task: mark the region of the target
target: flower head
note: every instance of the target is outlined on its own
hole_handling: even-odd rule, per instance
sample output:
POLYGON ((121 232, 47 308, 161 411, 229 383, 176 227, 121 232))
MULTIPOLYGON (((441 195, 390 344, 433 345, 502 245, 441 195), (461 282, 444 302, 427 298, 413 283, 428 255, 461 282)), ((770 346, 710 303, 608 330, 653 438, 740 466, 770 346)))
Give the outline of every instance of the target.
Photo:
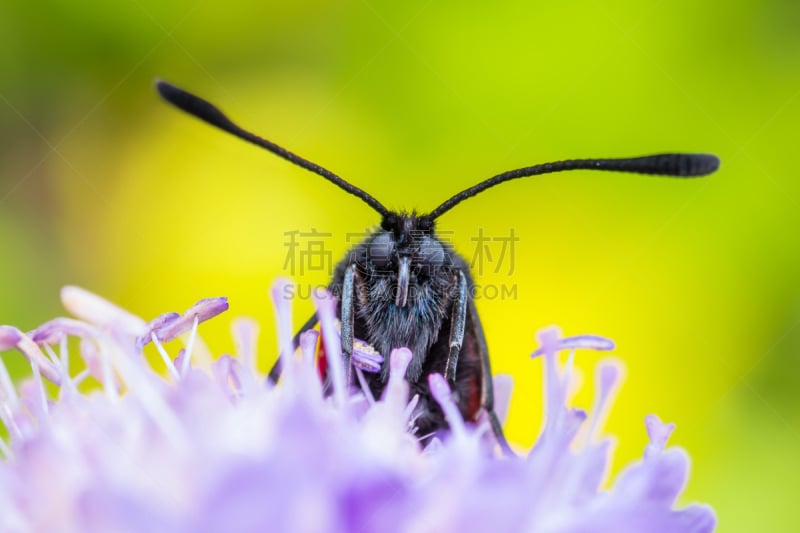
MULTIPOLYGON (((652 416, 645 421, 650 440, 642 460, 628 466, 607 490, 601 490, 608 468, 610 445, 601 435, 602 421, 620 377, 620 364, 612 359, 599 365, 597 399, 590 413, 567 407, 573 356, 563 368, 557 357, 561 350, 612 348, 609 340, 592 336, 562 338, 556 329, 543 332, 538 351, 545 361, 546 420, 541 436, 526 458, 494 458, 488 424, 470 425, 461 418, 445 378, 437 374, 428 375, 432 393, 445 414, 452 431, 442 439, 435 438, 424 450, 407 430, 415 405, 404 376, 412 354, 405 348, 389 353, 389 378, 381 399, 346 386, 349 369, 342 368, 334 300, 324 295, 316 300, 323 342, 329 361, 330 392, 321 384, 314 360, 319 335, 312 330, 301 335, 299 354, 292 352, 288 306, 278 303, 283 378, 273 386, 254 368, 256 324, 243 318, 233 322, 238 357, 224 355, 211 362, 198 358, 196 339, 199 323, 228 309, 225 299, 204 299, 184 314, 167 314, 147 322, 84 290, 70 287, 62 293, 66 306, 78 319, 55 318, 27 335, 12 327, 0 326, 0 349, 18 348, 31 360, 32 378, 14 388, 0 359, 0 418, 8 431, 8 442, 0 440, 0 530, 5 531, 283 531, 383 531, 682 532, 703 533, 715 529, 714 511, 702 504, 673 509, 688 476, 688 456, 682 449, 665 447, 673 427, 652 416), (142 354, 143 345, 153 342, 169 368, 167 377, 155 373, 142 354), (78 337, 85 370, 71 375, 67 337, 78 337), (183 333, 189 338, 177 358, 169 356, 165 344, 183 333), (46 395, 42 375, 60 386, 56 399, 46 395), (102 385, 87 390, 81 383, 88 378, 102 385)), ((370 370, 379 355, 366 350, 357 370, 370 370)), ((497 402, 507 397, 508 379, 498 380, 497 402)))

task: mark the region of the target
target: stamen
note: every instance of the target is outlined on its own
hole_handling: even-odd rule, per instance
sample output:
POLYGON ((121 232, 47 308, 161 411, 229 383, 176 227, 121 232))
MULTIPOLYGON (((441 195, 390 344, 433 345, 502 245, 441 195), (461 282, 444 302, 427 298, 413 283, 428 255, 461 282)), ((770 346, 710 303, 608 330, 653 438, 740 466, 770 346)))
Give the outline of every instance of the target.
POLYGON ((299 341, 302 354, 302 360, 299 374, 302 382, 299 386, 308 391, 309 397, 314 398, 320 398, 322 395, 322 384, 315 364, 317 345, 319 333, 314 329, 303 332, 300 336, 299 341))
POLYGON ((562 393, 562 383, 558 373, 558 364, 556 352, 552 351, 552 347, 548 346, 544 352, 545 366, 545 428, 543 434, 552 434, 557 431, 558 424, 561 414, 565 409, 565 391, 562 393))
POLYGON ((404 418, 408 421, 409 425, 413 423, 412 416, 418 404, 420 399, 419 394, 415 394, 410 400, 407 405, 404 412, 404 418))
POLYGON ((180 375, 176 367, 161 343, 156 336, 155 332, 151 332, 150 337, 159 354, 172 378, 177 381, 180 380, 180 375))
POLYGON ((595 335, 584 335, 562 338, 559 328, 551 327, 540 331, 537 335, 541 346, 530 357, 545 356, 545 428, 542 436, 550 434, 559 435, 564 438, 573 428, 573 422, 570 417, 570 411, 565 408, 569 391, 573 362, 574 349, 590 349, 604 351, 614 349, 614 341, 595 335), (565 367, 563 375, 559 377, 557 352, 566 349, 572 351, 565 367))
POLYGON ((3 420, 6 426, 10 433, 13 433, 16 438, 23 438, 23 433, 16 421, 13 413, 7 402, 2 405, 3 416, 3 420))
POLYGON ((65 369, 65 374, 69 377, 69 355, 68 340, 65 335, 61 340, 59 348, 59 352, 61 364, 62 368, 65 369))
POLYGON ((84 369, 77 374, 72 379, 73 383, 77 388, 87 377, 91 375, 89 370, 88 369, 84 369))
MULTIPOLYGON (((596 436, 620 379, 621 368, 615 362, 599 364, 593 418, 565 403, 579 369, 571 352, 561 367, 560 350, 610 347, 600 336, 562 338, 557 329, 542 332, 539 353, 545 357, 546 427, 526 461, 499 461, 493 457, 497 442, 492 437, 490 411, 479 409, 476 429, 461 413, 458 391, 442 374, 430 374, 428 382, 409 385, 406 376, 413 354, 406 348, 393 350, 380 360, 371 353, 349 365, 363 393, 344 380, 344 360, 335 320, 338 305, 330 294, 313 294, 322 332, 308 331, 299 336, 301 355, 292 349, 288 319, 279 323, 279 347, 289 380, 272 387, 255 370, 255 325, 244 319, 233 326, 239 360, 225 354, 207 368, 198 361, 204 346, 197 330, 204 315, 197 310, 156 319, 137 338, 115 325, 96 327, 96 334, 78 337, 86 368, 71 379, 67 351, 73 336, 55 320, 26 337, 13 328, 0 327, 0 348, 21 347, 32 367, 33 378, 23 381, 17 390, 0 358, 0 418, 10 436, 0 441, 0 463, 13 487, 0 486, 0 515, 24 531, 42 522, 35 511, 79 498, 86 513, 61 513, 56 517, 64 530, 124 529, 131 500, 140 508, 169 508, 145 519, 148 529, 191 531, 244 518, 257 525, 277 513, 292 523, 302 522, 310 500, 342 501, 352 512, 347 518, 353 529, 374 531, 381 520, 402 531, 433 524, 430 529, 513 529, 514 523, 536 531, 552 529, 587 531, 608 526, 615 531, 712 531, 715 525, 714 511, 704 506, 676 508, 688 474, 688 455, 680 449, 663 449, 674 426, 649 415, 646 420, 650 442, 643 461, 631 465, 606 489, 602 479, 609 466, 611 439, 580 448, 574 445, 579 427, 596 436), (98 379, 113 402, 85 386, 86 394, 64 395, 90 375, 98 379), (327 354, 327 395, 314 362, 320 334, 327 354), (58 399, 42 381, 48 364, 64 384, 58 399), (168 356, 164 341, 179 333, 187 346, 174 361, 168 356), (161 365, 135 347, 152 341, 168 372, 155 372, 161 365), (361 365, 386 371, 384 385, 367 377, 361 365), (294 490, 270 499, 273 486, 313 488, 312 494, 294 490), (186 472, 211 472, 186 483, 186 472), (385 390, 376 403, 371 386, 385 390), (449 436, 442 441, 440 427, 449 424, 449 436), (426 395, 408 398, 411 386, 426 395), (152 485, 156 477, 179 481, 152 485), (423 451, 415 439, 430 443, 423 451)), ((512 382, 504 376, 495 379, 495 412, 503 417, 512 382)), ((219 309, 219 300, 206 305, 219 309)))
POLYGON ((259 330, 258 324, 254 319, 243 317, 237 317, 232 322, 231 328, 237 355, 245 369, 249 371, 255 371, 256 353, 256 349, 259 330))
POLYGON ((99 339, 92 340, 86 339, 82 339, 79 344, 79 353, 85 364, 90 374, 97 382, 102 384, 103 380, 102 360, 98 350, 99 339))
POLYGON ((209 368, 214 359, 211 351, 208 347, 199 333, 199 327, 198 332, 194 340, 192 350, 191 361, 192 367, 205 369, 209 368))
POLYGON ((596 370, 596 391, 595 398, 591 412, 589 427, 586 436, 586 443, 598 440, 600 432, 608 415, 613 397, 620 383, 624 369, 621 363, 615 360, 608 360, 600 363, 596 370))
POLYGON ((351 358, 351 363, 353 367, 361 369, 368 372, 375 373, 380 372, 384 357, 370 345, 365 342, 358 339, 353 339, 353 352, 351 358))
POLYGON ((238 359, 231 359, 231 368, 230 372, 232 381, 238 396, 243 397, 251 397, 260 389, 257 381, 252 373, 245 370, 238 359))
POLYGON ((220 388, 232 401, 242 396, 242 388, 241 381, 235 370, 237 360, 226 354, 217 359, 211 366, 212 373, 220 388))
POLYGON ((316 354, 317 345, 319 334, 317 331, 312 329, 304 332, 300 335, 299 341, 304 365, 309 367, 313 367, 316 354))
POLYGON ((52 382, 57 385, 61 385, 61 376, 58 369, 42 352, 38 345, 29 337, 23 333, 20 333, 21 337, 16 347, 33 363, 37 365, 42 375, 52 382))
MULTIPOLYGON (((350 363, 355 368, 360 368, 366 372, 375 373, 382 371, 383 355, 367 342, 357 338, 353 338, 353 348, 350 363)), ((341 341, 341 322, 337 318, 336 323, 337 332, 341 341)))
POLYGON ((0 326, 0 351, 4 351, 16 348, 22 337, 21 332, 16 328, 12 326, 0 326))
POLYGON ((0 439, 0 451, 1 452, 5 459, 9 459, 12 457, 12 453, 6 442, 1 438, 0 439))
POLYGON ((61 379, 61 392, 70 391, 76 391, 75 387, 66 368, 61 365, 61 360, 50 345, 43 343, 42 347, 44 351, 57 370, 59 371, 61 379))
POLYGON ((494 403, 494 410, 498 419, 501 424, 505 423, 510 403, 511 396, 513 389, 513 378, 509 375, 499 374, 494 376, 493 381, 494 403))
POLYGON ((19 398, 8 371, 1 357, 0 359, 0 388, 2 388, 4 399, 11 407, 16 409, 19 403, 19 398))
POLYGON ((447 421, 454 436, 458 438, 465 436, 466 432, 464 421, 452 395, 452 392, 446 380, 441 374, 433 373, 428 376, 428 381, 430 390, 433 397, 441 407, 447 421))
POLYGON ((565 392, 568 392, 569 387, 571 382, 573 378, 572 374, 574 369, 574 350, 570 350, 567 360, 562 373, 562 381, 564 386, 565 392))
MULTIPOLYGON (((442 442, 438 437, 433 437, 429 443, 425 448, 423 452, 425 455, 434 456, 439 453, 443 446, 442 442)), ((424 439, 432 434, 427 435, 422 437, 418 437, 418 439, 424 439)))
POLYGON ((28 334, 36 344, 54 344, 63 342, 66 336, 73 336, 83 338, 89 338, 96 337, 99 333, 98 329, 83 321, 64 317, 60 317, 49 321, 41 325, 28 334))
MULTIPOLYGON (((53 364, 57 369, 62 370, 59 368, 60 364, 60 359, 50 345, 44 343, 41 347, 48 358, 53 364)), ((61 372, 61 373, 63 377, 63 372, 61 372)))
POLYGON ((231 361, 232 358, 226 354, 218 358, 211 366, 211 371, 214 378, 220 388, 229 397, 231 392, 230 387, 231 361))
POLYGON ((561 332, 559 328, 555 327, 550 327, 540 330, 536 335, 541 347, 532 353, 531 357, 535 357, 539 355, 558 352, 560 348, 561 332))
MULTIPOLYGON (((435 435, 437 433, 435 432, 430 432, 426 434, 419 436, 420 435, 415 435, 416 440, 420 442, 421 442, 426 439, 435 435)), ((438 439, 434 439, 440 443, 441 445, 441 441, 438 439)), ((426 451, 428 451, 429 447, 426 447, 426 451)))
POLYGON ((120 331, 137 337, 147 332, 147 325, 144 320, 134 315, 112 303, 84 289, 74 286, 65 286, 61 291, 61 297, 64 307, 74 315, 90 323, 105 327, 113 327, 120 331))
POLYGON ((405 377, 407 369, 413 357, 411 350, 407 348, 395 348, 390 355, 390 361, 389 386, 398 385, 396 384, 405 382, 405 377))
MULTIPOLYGON (((409 388, 408 384, 405 379, 407 368, 413 356, 412 352, 407 348, 393 349, 390 355, 389 365, 389 377, 388 382, 383 393, 383 401, 388 405, 395 408, 398 413, 402 413, 406 406, 408 400, 409 388)), ((407 421, 408 415, 406 414, 402 419, 407 421)))
POLYGON ((327 291, 320 292, 314 291, 313 298, 321 328, 326 354, 327 363, 332 382, 334 399, 337 406, 342 407, 346 404, 346 396, 347 392, 341 347, 335 324, 336 318, 336 299, 327 291))
MULTIPOLYGON (((136 347, 137 351, 141 351, 145 345, 146 345, 152 340, 153 336, 156 332, 162 331, 169 327, 180 319, 182 317, 178 313, 172 312, 164 313, 155 318, 148 323, 148 332, 136 338, 136 347)), ((157 334, 155 338, 159 338, 157 334)))
POLYGON ((156 324, 156 326, 152 328, 158 338, 162 342, 168 342, 191 330, 194 326, 194 321, 203 322, 214 317, 225 311, 229 308, 227 298, 223 297, 201 299, 178 318, 174 318, 174 313, 165 314, 151 322, 151 324, 162 321, 160 325, 156 324))
POLYGON ((355 366, 355 372, 365 398, 370 405, 375 405, 375 399, 373 395, 371 390, 368 385, 361 369, 355 366))
POLYGON ((109 400, 116 400, 118 392, 116 386, 109 353, 110 351, 109 342, 105 339, 101 337, 98 341, 99 348, 97 351, 99 354, 99 359, 101 366, 100 370, 101 374, 101 381, 103 385, 104 391, 109 400))
POLYGON ((542 343, 541 347, 532 353, 531 357, 536 357, 542 355, 549 349, 556 351, 582 349, 590 349, 600 351, 609 351, 614 349, 615 345, 612 340, 596 335, 583 335, 561 338, 556 338, 560 335, 560 331, 556 328, 549 328, 545 336, 540 338, 541 343, 543 338, 547 340, 547 344, 542 343))
POLYGON ((36 388, 40 412, 44 415, 49 414, 49 408, 47 400, 46 393, 43 383, 39 367, 34 361, 30 361, 33 376, 33 383, 36 388))
POLYGON ((108 361, 108 370, 110 374, 111 364, 109 358, 113 356, 113 364, 128 389, 148 414, 153 423, 159 428, 178 453, 184 453, 189 447, 181 422, 160 392, 151 381, 151 379, 136 362, 129 357, 121 350, 115 350, 110 348, 101 351, 104 355, 104 361, 108 361))
POLYGON ((645 416, 645 423, 648 435, 651 443, 646 446, 644 455, 646 459, 660 454, 664 449, 668 440, 676 426, 674 423, 663 423, 657 415, 652 414, 645 416))
POLYGON ((294 294, 292 282, 285 278, 279 278, 273 285, 271 291, 271 296, 276 313, 276 323, 278 335, 278 342, 279 356, 283 370, 284 378, 289 377, 293 374, 293 368, 292 361, 294 354, 292 339, 292 312, 291 299, 288 295, 294 294))
POLYGON ((185 375, 181 373, 183 367, 184 361, 186 358, 186 348, 180 348, 177 355, 173 361, 174 365, 179 369, 178 372, 181 377, 185 375))
POLYGON ((190 368, 191 355, 198 329, 199 319, 198 315, 194 316, 193 324, 185 350, 184 356, 181 362, 180 373, 181 377, 186 376, 190 368))
POLYGON ((568 445, 574 439, 581 427, 588 417, 587 411, 577 408, 566 408, 564 410, 565 416, 563 416, 563 425, 560 429, 561 434, 560 436, 564 445, 568 445))

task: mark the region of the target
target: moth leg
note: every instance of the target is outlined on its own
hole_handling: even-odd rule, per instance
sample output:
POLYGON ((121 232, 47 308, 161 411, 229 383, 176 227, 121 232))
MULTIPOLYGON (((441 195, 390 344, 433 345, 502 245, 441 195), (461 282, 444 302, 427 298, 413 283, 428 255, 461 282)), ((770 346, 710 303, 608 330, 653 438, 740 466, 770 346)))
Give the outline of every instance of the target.
POLYGON ((341 302, 341 342, 346 371, 346 376, 348 387, 352 379, 352 371, 351 358, 353 350, 354 336, 355 289, 355 284, 357 276, 356 271, 357 265, 353 262, 345 271, 342 287, 341 302))
POLYGON ((455 383, 456 373, 456 368, 464 337, 467 312, 468 290, 467 280, 463 272, 458 271, 458 292, 455 300, 453 303, 453 315, 451 323, 451 327, 449 343, 449 352, 445 369, 445 377, 451 385, 455 383))
POLYGON ((485 336, 475 306, 474 301, 470 299, 468 303, 472 326, 475 339, 477 339, 478 349, 481 361, 482 390, 481 405, 487 414, 491 428, 500 447, 504 455, 511 457, 515 457, 516 455, 511 448, 504 435, 501 424, 494 410, 494 399, 492 375, 485 336))
POLYGON ((491 428, 499 444, 504 455, 510 457, 515 457, 516 455, 508 443, 504 435, 501 424, 493 408, 489 409, 484 406, 488 415, 491 428))
MULTIPOLYGON (((293 351, 296 350, 299 344, 299 337, 305 332, 316 326, 318 320, 316 314, 313 314, 293 337, 292 342, 293 351)), ((269 383, 276 384, 282 372, 281 360, 279 356, 268 374, 269 383)))

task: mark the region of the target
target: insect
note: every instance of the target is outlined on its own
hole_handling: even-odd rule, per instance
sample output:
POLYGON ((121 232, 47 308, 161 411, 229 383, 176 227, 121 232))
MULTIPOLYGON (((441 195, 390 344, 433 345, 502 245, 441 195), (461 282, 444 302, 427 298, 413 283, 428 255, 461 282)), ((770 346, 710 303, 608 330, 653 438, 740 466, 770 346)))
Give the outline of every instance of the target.
MULTIPOLYGON (((361 199, 381 216, 380 226, 361 243, 350 250, 336 268, 328 289, 339 296, 338 315, 341 321, 342 350, 348 369, 355 338, 362 339, 386 356, 396 347, 409 347, 413 354, 406 376, 412 393, 420 397, 413 416, 417 435, 424 438, 447 426, 443 413, 429 391, 426 376, 434 372, 443 374, 448 380, 462 414, 467 421, 476 421, 481 411, 486 413, 499 445, 508 454, 512 454, 494 410, 490 362, 485 338, 472 296, 474 285, 467 262, 447 243, 437 237, 435 225, 438 218, 465 200, 505 181, 550 173, 581 169, 616 171, 678 177, 698 177, 713 173, 719 166, 719 158, 709 154, 666 154, 620 159, 579 159, 554 162, 507 171, 485 180, 456 194, 428 213, 390 211, 371 195, 328 170, 239 127, 209 102, 163 81, 157 81, 157 90, 165 100, 182 110, 237 137, 263 148, 303 168, 319 175, 345 191, 361 199)), ((388 372, 388 360, 379 372, 366 374, 367 384, 375 395, 384 389, 388 372)), ((295 344, 301 333, 314 327, 317 319, 313 315, 295 336, 295 344)), ((275 382, 280 375, 280 360, 269 374, 275 382)))

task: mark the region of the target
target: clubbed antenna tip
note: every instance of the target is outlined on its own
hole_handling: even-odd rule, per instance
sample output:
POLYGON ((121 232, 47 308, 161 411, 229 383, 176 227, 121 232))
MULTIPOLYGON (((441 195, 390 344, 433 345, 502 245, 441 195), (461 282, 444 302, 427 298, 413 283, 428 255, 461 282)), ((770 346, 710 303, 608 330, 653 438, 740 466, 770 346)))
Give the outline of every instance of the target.
POLYGON ((359 198, 383 216, 388 215, 388 210, 372 196, 328 170, 266 139, 260 137, 238 126, 213 104, 201 98, 162 80, 156 80, 156 89, 162 98, 179 109, 239 138, 265 149, 290 162, 322 177, 349 193, 359 198))
POLYGON ((627 172, 643 174, 688 178, 705 176, 716 171, 720 165, 719 157, 711 154, 670 153, 630 158, 578 159, 551 162, 507 171, 485 180, 451 197, 427 215, 430 219, 434 220, 463 201, 499 184, 515 179, 571 170, 594 170, 627 172))

